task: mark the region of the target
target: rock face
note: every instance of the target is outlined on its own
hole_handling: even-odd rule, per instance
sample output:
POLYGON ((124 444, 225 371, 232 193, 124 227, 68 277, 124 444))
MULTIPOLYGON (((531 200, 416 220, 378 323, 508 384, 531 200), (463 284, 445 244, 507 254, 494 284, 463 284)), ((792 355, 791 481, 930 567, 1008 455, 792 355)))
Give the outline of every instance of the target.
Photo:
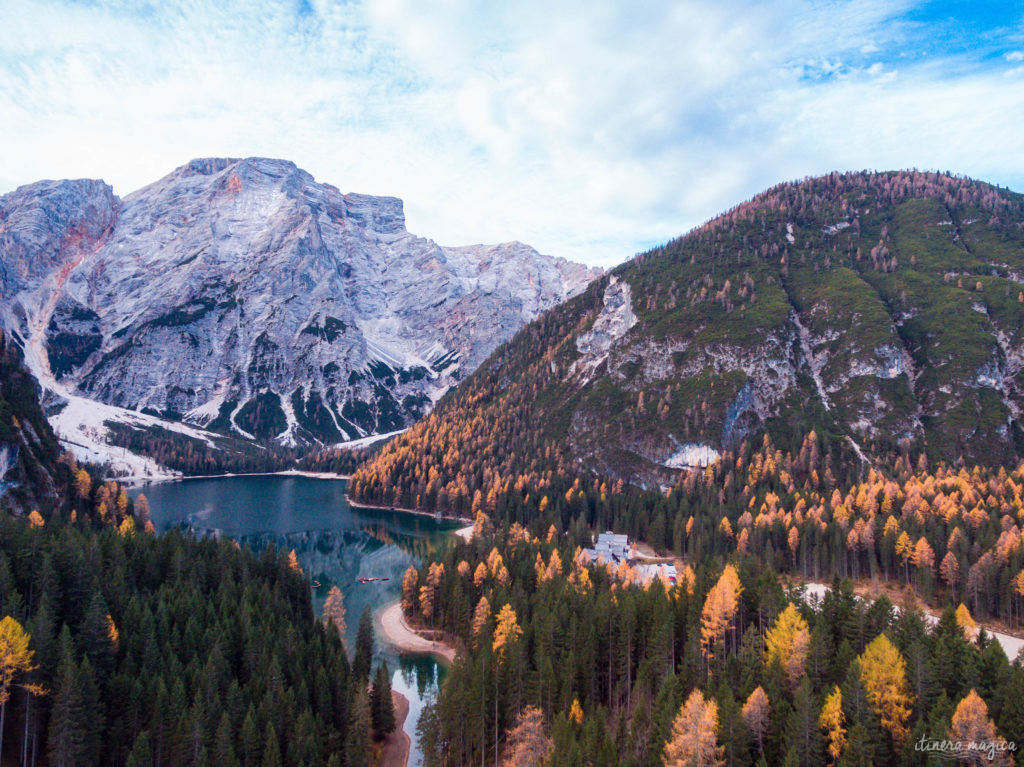
POLYGON ((522 243, 448 248, 407 232, 401 199, 342 193, 286 161, 253 158, 193 160, 159 181, 120 199, 101 181, 44 181, 0 197, 0 322, 25 350, 26 364, 55 397, 77 397, 252 438, 289 444, 335 443, 399 429, 428 412, 439 397, 526 322, 582 290, 600 272, 537 252, 522 243))

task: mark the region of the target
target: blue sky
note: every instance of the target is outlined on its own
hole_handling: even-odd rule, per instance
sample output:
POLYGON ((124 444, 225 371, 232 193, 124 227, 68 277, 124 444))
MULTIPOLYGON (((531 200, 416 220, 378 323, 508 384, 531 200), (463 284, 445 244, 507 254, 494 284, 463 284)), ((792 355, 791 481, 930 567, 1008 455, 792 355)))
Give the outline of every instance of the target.
POLYGON ((683 2, 499 2, 380 0, 374 2, 179 0, 127 3, 0 0, 0 193, 41 178, 99 177, 123 196, 194 157, 262 155, 287 158, 343 190, 403 197, 410 230, 448 245, 521 239, 548 253, 607 267, 686 230, 779 181, 844 169, 927 168, 959 172, 1024 191, 1024 2, 875 1, 683 2))

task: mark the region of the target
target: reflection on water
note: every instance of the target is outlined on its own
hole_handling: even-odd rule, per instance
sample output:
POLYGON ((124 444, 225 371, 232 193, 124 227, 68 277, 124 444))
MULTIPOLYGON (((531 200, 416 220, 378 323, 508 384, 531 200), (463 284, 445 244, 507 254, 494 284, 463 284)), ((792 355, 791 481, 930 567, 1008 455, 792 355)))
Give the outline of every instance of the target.
MULTIPOLYGON (((286 551, 293 549, 315 585, 313 591, 314 609, 319 612, 331 586, 336 585, 344 592, 349 631, 346 641, 351 653, 359 618, 365 606, 374 611, 399 597, 402 574, 410 564, 416 564, 433 549, 450 542, 449 532, 459 525, 425 516, 382 510, 352 509, 344 498, 346 482, 290 476, 254 476, 200 479, 150 484, 129 491, 133 499, 141 492, 148 496, 153 524, 161 531, 177 526, 200 535, 229 536, 259 552, 271 545, 286 551), (382 579, 360 584, 358 578, 382 579)), ((394 655, 378 638, 376 660, 386 659, 393 672, 392 686, 410 700, 410 713, 404 727, 413 744, 409 765, 421 764, 415 728, 424 705, 434 697, 445 670, 432 656, 394 655)))

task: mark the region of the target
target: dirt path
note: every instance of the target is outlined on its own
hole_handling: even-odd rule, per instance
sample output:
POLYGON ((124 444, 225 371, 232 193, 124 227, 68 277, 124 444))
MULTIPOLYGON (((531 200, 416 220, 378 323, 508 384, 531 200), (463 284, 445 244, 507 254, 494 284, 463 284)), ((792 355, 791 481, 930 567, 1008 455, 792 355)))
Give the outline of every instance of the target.
POLYGON ((383 742, 378 767, 406 767, 411 749, 411 742, 409 736, 404 732, 403 727, 410 708, 408 699, 402 694, 392 690, 392 698, 394 706, 396 727, 383 742))
POLYGON ((449 664, 454 660, 456 652, 454 647, 444 642, 433 641, 420 636, 415 630, 410 627, 403 616, 400 603, 396 602, 384 608, 378 615, 379 625, 382 633, 389 643, 399 650, 408 652, 430 654, 445 660, 449 664))

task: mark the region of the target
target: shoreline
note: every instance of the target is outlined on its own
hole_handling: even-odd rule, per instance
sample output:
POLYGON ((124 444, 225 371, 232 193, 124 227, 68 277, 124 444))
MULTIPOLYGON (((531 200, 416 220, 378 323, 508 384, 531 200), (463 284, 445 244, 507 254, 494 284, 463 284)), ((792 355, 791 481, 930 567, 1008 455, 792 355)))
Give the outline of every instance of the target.
POLYGON ((200 479, 215 479, 241 477, 276 476, 292 476, 328 480, 351 480, 351 475, 336 474, 331 472, 315 472, 293 469, 276 472, 248 472, 202 475, 182 475, 134 476, 115 478, 122 485, 132 487, 140 485, 200 479))
MULTIPOLYGON (((379 505, 353 501, 350 496, 346 492, 345 499, 351 508, 358 509, 365 509, 381 511, 391 511, 430 517, 436 519, 460 522, 465 523, 471 531, 473 524, 473 520, 463 517, 449 515, 417 509, 402 507, 391 505, 379 505)), ((464 538, 463 531, 465 527, 454 532, 464 538)))
POLYGON ((375 619, 382 636, 395 650, 402 652, 431 655, 449 665, 454 661, 457 653, 455 647, 448 643, 426 639, 409 626, 402 613, 400 601, 394 601, 377 612, 375 619))
POLYGON ((404 730, 404 726, 410 711, 410 704, 408 699, 402 694, 392 689, 392 700, 395 712, 395 730, 387 736, 382 745, 380 756, 379 767, 406 767, 411 751, 411 740, 409 736, 404 730))

